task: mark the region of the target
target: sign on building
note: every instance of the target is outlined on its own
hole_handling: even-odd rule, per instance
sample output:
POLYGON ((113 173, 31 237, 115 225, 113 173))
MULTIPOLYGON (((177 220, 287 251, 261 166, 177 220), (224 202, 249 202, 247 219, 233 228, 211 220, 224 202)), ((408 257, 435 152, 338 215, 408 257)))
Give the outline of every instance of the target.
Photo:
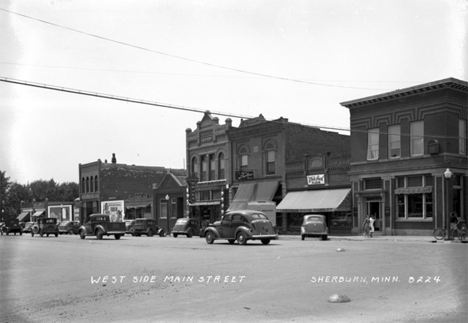
POLYGON ((323 174, 318 174, 316 175, 311 175, 307 176, 307 183, 308 185, 312 185, 325 184, 325 175, 323 174))
POLYGON ((102 214, 105 214, 110 216, 110 221, 113 222, 119 222, 123 221, 125 216, 124 207, 124 202, 125 201, 122 200, 118 201, 107 201, 101 202, 101 206, 102 214))

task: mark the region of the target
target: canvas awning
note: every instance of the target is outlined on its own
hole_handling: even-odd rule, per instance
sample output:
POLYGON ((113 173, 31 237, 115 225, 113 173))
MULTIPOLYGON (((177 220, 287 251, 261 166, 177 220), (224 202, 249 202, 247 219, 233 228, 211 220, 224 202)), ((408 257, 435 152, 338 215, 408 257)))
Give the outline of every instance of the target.
POLYGON ((45 212, 45 210, 36 210, 36 211, 33 215, 33 217, 38 217, 42 216, 45 212))
POLYGON ((17 218, 19 222, 23 222, 23 220, 25 220, 28 215, 29 217, 30 212, 28 211, 24 212, 22 212, 17 218))
POLYGON ((215 205, 219 205, 222 203, 219 201, 199 201, 201 202, 190 203, 189 206, 202 206, 215 205))
POLYGON ((267 181, 263 182, 253 183, 252 182, 240 184, 236 194, 227 211, 233 211, 247 209, 248 202, 255 201, 271 201, 275 194, 279 184, 278 181, 267 181))
POLYGON ((351 211, 350 194, 351 189, 344 189, 312 190, 307 191, 289 192, 282 201, 278 205, 276 209, 277 212, 324 212, 347 211, 351 211))
POLYGON ((417 187, 403 188, 399 188, 395 190, 395 194, 417 194, 432 193, 432 186, 427 186, 425 187, 417 187))
POLYGON ((146 208, 147 207, 152 205, 151 203, 145 202, 126 202, 125 204, 125 208, 130 209, 146 208))

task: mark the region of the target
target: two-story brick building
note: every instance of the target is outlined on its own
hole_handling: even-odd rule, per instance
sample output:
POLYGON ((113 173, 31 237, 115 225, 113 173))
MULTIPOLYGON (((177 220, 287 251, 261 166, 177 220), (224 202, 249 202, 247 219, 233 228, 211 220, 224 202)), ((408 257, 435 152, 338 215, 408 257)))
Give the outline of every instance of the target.
POLYGON ((468 101, 468 83, 454 78, 449 78, 437 81, 382 94, 340 103, 349 110, 351 122, 351 162, 349 174, 352 186, 354 213, 358 220, 354 225, 353 232, 358 233, 362 230, 360 225, 366 215, 374 215, 377 220, 375 224, 377 232, 388 235, 431 235, 434 228, 447 227, 448 216, 452 211, 467 221, 468 197, 467 117, 468 101))
MULTIPOLYGON (((269 216, 270 220, 284 232, 288 231, 289 226, 288 222, 294 221, 293 216, 287 213, 298 213, 298 208, 288 207, 279 210, 275 208, 291 190, 297 190, 298 186, 287 177, 287 165, 299 162, 304 163, 304 155, 316 156, 323 155, 344 155, 349 154, 349 136, 322 130, 318 128, 289 122, 286 118, 268 121, 262 115, 258 117, 242 121, 237 128, 232 127, 228 130, 229 148, 231 159, 231 193, 234 197, 228 209, 233 210, 252 208, 262 210, 269 216)), ((301 184, 303 190, 307 190, 309 186, 305 184, 306 176, 301 184)), ((310 188, 317 188, 312 184, 310 188)))
POLYGON ((113 220, 121 221, 125 218, 155 218, 153 207, 153 184, 159 184, 169 172, 177 176, 186 176, 186 170, 182 169, 168 169, 164 167, 130 165, 119 163, 118 164, 114 153, 110 164, 109 162, 100 160, 85 164, 79 164, 80 192, 80 222, 86 221, 90 214, 95 213, 102 212, 111 214, 113 220))

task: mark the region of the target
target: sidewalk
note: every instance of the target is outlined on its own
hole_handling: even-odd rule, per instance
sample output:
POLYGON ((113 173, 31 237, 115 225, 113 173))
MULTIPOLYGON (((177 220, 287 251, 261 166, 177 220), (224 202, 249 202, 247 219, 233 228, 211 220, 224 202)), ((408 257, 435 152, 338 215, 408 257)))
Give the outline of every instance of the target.
MULTIPOLYGON (((328 236, 328 240, 335 241, 397 241, 414 241, 432 243, 462 243, 459 239, 452 240, 454 241, 437 240, 432 236, 391 236, 375 235, 371 238, 367 238, 361 235, 354 235, 352 236, 328 236)), ((301 240, 301 235, 279 235, 279 240, 301 240)), ((308 239, 320 239, 318 238, 305 238, 308 239)), ((464 243, 468 243, 468 240, 465 240, 464 243)))

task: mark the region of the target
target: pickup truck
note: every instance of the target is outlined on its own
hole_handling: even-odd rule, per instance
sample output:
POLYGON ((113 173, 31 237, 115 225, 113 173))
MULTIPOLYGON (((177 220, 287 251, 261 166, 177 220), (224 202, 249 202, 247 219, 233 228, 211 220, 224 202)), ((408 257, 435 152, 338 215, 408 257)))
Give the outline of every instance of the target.
POLYGON ((126 231, 126 227, 124 222, 111 222, 109 216, 104 214, 91 214, 89 221, 81 226, 78 231, 81 239, 85 239, 86 236, 96 236, 96 239, 101 240, 104 235, 111 236, 109 235, 114 235, 115 239, 120 239, 120 237, 125 235, 126 231))

